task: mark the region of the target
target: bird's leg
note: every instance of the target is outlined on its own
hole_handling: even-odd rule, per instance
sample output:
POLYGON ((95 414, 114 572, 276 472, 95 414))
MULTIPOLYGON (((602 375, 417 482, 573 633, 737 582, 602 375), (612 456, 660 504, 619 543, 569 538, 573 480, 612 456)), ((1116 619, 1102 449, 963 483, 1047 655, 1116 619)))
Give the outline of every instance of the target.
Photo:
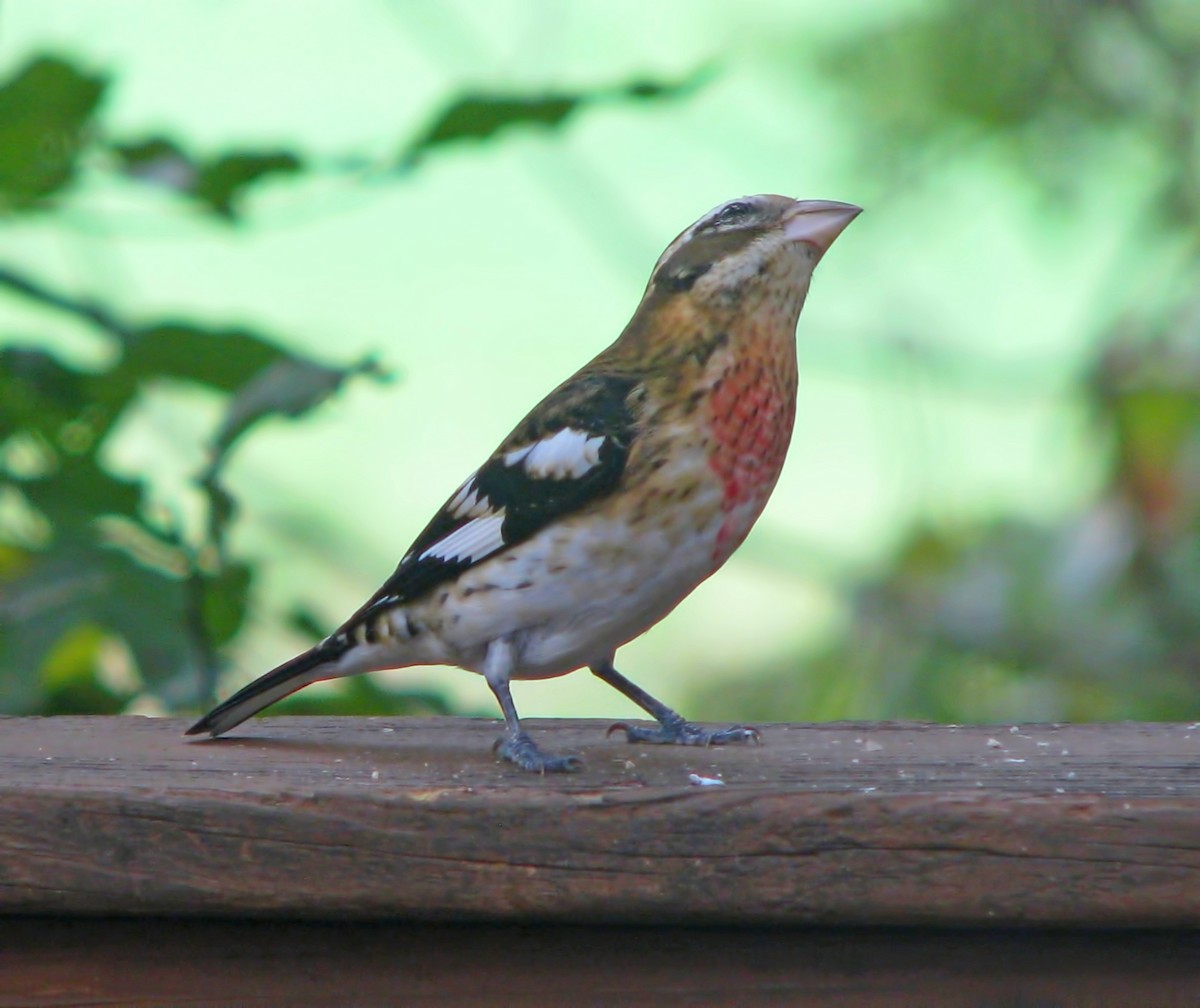
POLYGON ((522 730, 510 689, 510 679, 513 667, 512 646, 506 639, 499 639, 490 643, 484 664, 484 675, 501 708, 505 721, 505 734, 493 746, 495 754, 527 771, 539 773, 576 772, 583 768, 582 760, 577 756, 550 757, 543 754, 531 737, 522 730))
POLYGON ((737 725, 717 730, 709 730, 689 722, 681 715, 652 696, 617 671, 610 658, 590 668, 593 674, 631 700, 659 722, 658 727, 650 728, 622 723, 615 724, 608 729, 610 735, 615 731, 624 731, 629 742, 710 746, 726 744, 732 742, 759 741, 760 733, 754 728, 737 725))

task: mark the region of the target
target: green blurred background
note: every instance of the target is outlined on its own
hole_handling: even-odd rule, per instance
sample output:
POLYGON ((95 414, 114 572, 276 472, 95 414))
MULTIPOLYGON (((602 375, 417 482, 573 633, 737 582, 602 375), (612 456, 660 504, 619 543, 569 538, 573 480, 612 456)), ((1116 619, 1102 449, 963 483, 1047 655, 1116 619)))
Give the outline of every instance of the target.
MULTIPOLYGON (((967 720, 1195 718, 1200 659, 1200 6, 1192 0, 919 0, 636 2, 351 3, 11 0, 0 7, 0 713, 193 712, 334 628, 386 575, 433 510, 540 396, 615 337, 634 308, 654 258, 677 232, 722 199, 763 191, 858 202, 867 209, 822 264, 800 326, 801 400, 791 456, 771 505, 744 548, 669 619, 619 655, 624 672, 695 718, 756 720, 897 717, 967 720)), ((455 670, 415 669, 311 688, 273 711, 495 713, 483 682, 455 670)), ((523 715, 629 716, 626 702, 587 674, 517 688, 523 715)))

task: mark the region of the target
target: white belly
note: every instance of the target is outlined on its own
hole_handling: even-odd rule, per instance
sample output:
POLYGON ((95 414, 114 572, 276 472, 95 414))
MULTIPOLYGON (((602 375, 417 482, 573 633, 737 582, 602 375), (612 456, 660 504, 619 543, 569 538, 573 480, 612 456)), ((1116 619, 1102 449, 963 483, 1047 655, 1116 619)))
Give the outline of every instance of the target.
POLYGON ((632 531, 624 517, 591 515, 584 521, 559 523, 506 553, 463 574, 451 589, 435 593, 422 609, 427 611, 430 628, 445 649, 446 661, 479 673, 488 642, 503 636, 513 640, 518 666, 513 678, 547 678, 600 662, 665 616, 714 569, 714 547, 723 518, 715 494, 712 505, 666 517, 659 515, 632 531))

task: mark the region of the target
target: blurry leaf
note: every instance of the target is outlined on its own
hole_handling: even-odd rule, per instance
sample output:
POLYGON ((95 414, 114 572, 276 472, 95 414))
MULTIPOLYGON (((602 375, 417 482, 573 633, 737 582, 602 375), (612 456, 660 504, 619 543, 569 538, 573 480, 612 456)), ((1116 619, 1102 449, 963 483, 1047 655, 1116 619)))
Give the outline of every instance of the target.
POLYGON ((184 631, 181 616, 183 609, 182 585, 179 580, 142 566, 118 550, 98 548, 86 555, 95 590, 81 608, 92 619, 120 637, 128 644, 143 678, 149 683, 160 682, 174 675, 187 672, 193 661, 189 641, 184 631))
POLYGON ((384 381, 389 377, 372 356, 344 368, 325 366, 304 358, 289 356, 276 361, 256 375, 240 389, 231 400, 221 425, 214 439, 214 453, 211 471, 215 471, 233 443, 258 421, 273 414, 298 417, 319 405, 336 392, 346 380, 358 375, 371 376, 384 381))
POLYGON ((6 705, 19 711, 37 709, 37 698, 42 686, 35 673, 64 638, 81 626, 92 626, 121 638, 128 646, 145 681, 155 683, 179 675, 187 676, 192 666, 190 648, 180 615, 183 611, 182 585, 179 580, 141 566, 119 550, 69 542, 37 557, 25 575, 0 583, 0 643, 0 689, 4 689, 6 705))
POLYGON ((13 580, 27 573, 32 563, 32 556, 27 550, 0 542, 0 583, 7 580, 13 580))
POLYGON ((520 125, 547 128, 558 128, 584 106, 603 100, 622 101, 655 100, 681 96, 692 91, 709 78, 709 68, 703 68, 683 80, 671 83, 647 81, 574 93, 548 92, 538 95, 465 94, 452 101, 417 138, 405 147, 399 159, 400 168, 411 167, 429 150, 447 143, 485 140, 508 128, 520 125))
POLYGON ((95 541, 94 522, 97 517, 105 515, 135 516, 141 501, 141 484, 111 474, 101 467, 94 455, 74 456, 59 456, 54 471, 38 478, 20 481, 20 489, 41 514, 52 523, 57 537, 80 542, 95 541))
POLYGON ((210 207, 219 215, 231 220, 236 216, 238 203, 245 189, 268 175, 297 174, 302 166, 300 159, 292 153, 277 151, 262 153, 247 152, 223 155, 215 160, 201 165, 193 193, 196 198, 210 207))
POLYGON ((0 437, 18 428, 35 428, 51 438, 62 424, 77 417, 87 401, 86 376, 64 364, 55 356, 38 348, 23 346, 0 347, 0 437))
POLYGON ((94 325, 106 335, 114 337, 123 342, 128 338, 129 332, 126 326, 102 306, 89 299, 74 297, 57 292, 25 275, 0 266, 0 286, 41 305, 65 312, 73 317, 94 325))
POLYGON ((77 315, 102 314, 105 328, 117 328, 123 341, 124 354, 102 374, 77 371, 39 348, 23 346, 0 348, 0 423, 35 426, 53 438, 56 428, 67 421, 82 420, 91 425, 97 438, 147 379, 164 377, 197 382, 225 392, 235 392, 287 353, 283 348, 257 333, 239 329, 208 329, 185 322, 164 323, 129 330, 96 305, 75 303, 66 298, 37 286, 37 299, 77 315))
POLYGON ((557 126, 591 98, 585 95, 575 96, 547 95, 532 97, 511 97, 464 95, 451 104, 418 140, 409 148, 408 157, 414 158, 424 151, 441 144, 462 139, 484 140, 506 127, 518 125, 557 126))
MULTIPOLYGON (((25 437, 36 437, 46 452, 82 455, 94 450, 132 394, 133 386, 108 380, 108 375, 76 370, 49 353, 33 347, 11 346, 0 350, 0 448, 4 447, 4 440, 19 431, 25 437)), ((0 473, 7 469, 5 453, 0 450, 0 473)))
POLYGON ((113 151, 120 160, 124 171, 133 178, 176 191, 197 201, 213 212, 231 221, 236 218, 239 201, 250 186, 268 176, 299 173, 303 166, 300 157, 288 151, 245 151, 226 153, 207 161, 191 157, 172 141, 161 136, 136 142, 113 145, 113 151))
POLYGON ((218 648, 223 647, 237 634, 244 622, 247 609, 249 591, 253 575, 252 569, 247 564, 231 564, 220 572, 218 576, 204 579, 202 615, 211 645, 218 648))
POLYGON ((105 90, 106 81, 103 77, 84 74, 63 59, 43 56, 32 59, 0 88, 0 210, 22 209, 37 204, 67 184, 75 172, 76 158, 86 139, 86 127, 105 90))
POLYGON ((186 194, 191 194, 198 175, 197 168, 183 151, 170 140, 160 137, 155 137, 134 143, 114 144, 112 149, 119 159, 126 174, 138 180, 186 194))
POLYGON ((636 99, 646 100, 669 99, 683 97, 692 93, 710 81, 716 74, 716 65, 710 64, 698 68, 685 78, 669 83, 660 81, 648 80, 635 81, 624 87, 615 89, 612 96, 618 100, 636 99))
POLYGON ((82 621, 61 637, 45 657, 39 675, 43 691, 42 710, 48 714, 119 714, 132 698, 132 694, 116 692, 101 680, 98 674, 101 650, 108 636, 99 626, 82 621))
POLYGON ((148 377, 171 377, 200 383, 225 392, 235 392, 255 375, 286 354, 284 350, 258 334, 243 330, 210 330, 188 323, 181 322, 156 325, 139 331, 131 336, 126 354, 113 380, 136 384, 148 377))

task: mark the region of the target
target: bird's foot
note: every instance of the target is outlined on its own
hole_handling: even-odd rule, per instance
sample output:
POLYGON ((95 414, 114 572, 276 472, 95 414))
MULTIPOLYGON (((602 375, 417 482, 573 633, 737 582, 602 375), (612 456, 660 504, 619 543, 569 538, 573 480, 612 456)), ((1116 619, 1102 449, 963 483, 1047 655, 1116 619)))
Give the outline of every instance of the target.
POLYGON ((528 734, 522 732, 514 736, 505 736, 497 740, 493 748, 495 753, 503 759, 513 763, 525 770, 536 773, 573 773, 583 769, 583 762, 580 757, 573 755, 555 757, 544 755, 528 734))
POLYGON ((623 731, 628 742, 701 746, 715 746, 743 742, 760 742, 761 736, 756 728, 737 725, 721 729, 710 730, 689 722, 678 716, 673 719, 668 719, 653 727, 646 727, 617 722, 608 729, 607 735, 611 736, 614 732, 623 731))

